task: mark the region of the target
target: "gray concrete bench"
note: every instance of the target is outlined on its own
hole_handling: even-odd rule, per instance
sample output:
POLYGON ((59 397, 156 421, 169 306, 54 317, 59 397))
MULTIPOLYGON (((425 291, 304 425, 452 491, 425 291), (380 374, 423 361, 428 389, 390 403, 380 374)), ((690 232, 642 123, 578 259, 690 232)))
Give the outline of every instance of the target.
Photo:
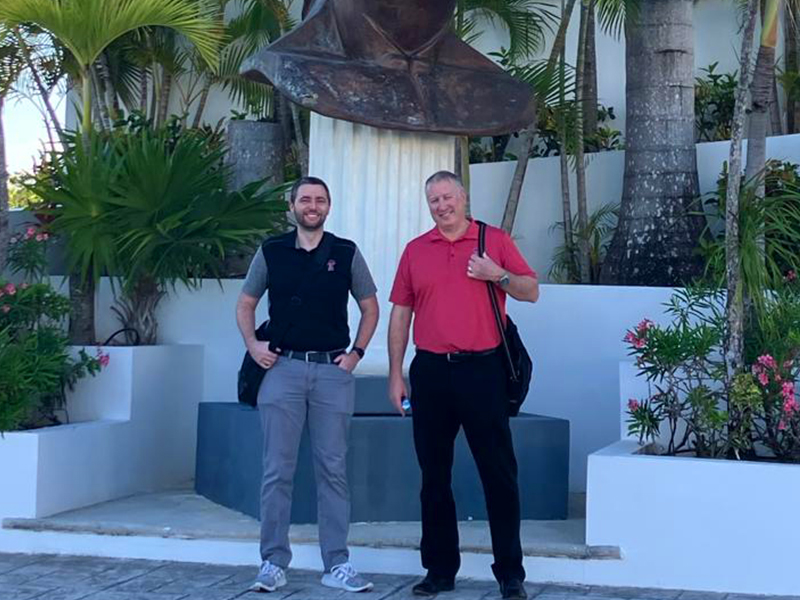
MULTIPOLYGON (((413 446, 411 418, 389 414, 385 377, 358 377, 357 382, 356 414, 352 422, 348 464, 353 522, 394 521, 416 521, 420 520, 419 501, 420 474, 413 446)), ((199 408, 196 489, 198 493, 219 504, 259 518, 262 437, 257 410, 234 403, 201 403, 199 408)), ((521 413, 511 424, 519 467, 522 518, 546 520, 567 518, 569 454, 569 424, 566 420, 521 413)), ((457 440, 453 473, 453 486, 459 520, 486 520, 486 511, 480 482, 462 431, 457 440)), ((307 429, 303 436, 294 485, 292 523, 316 523, 316 494, 307 429)))

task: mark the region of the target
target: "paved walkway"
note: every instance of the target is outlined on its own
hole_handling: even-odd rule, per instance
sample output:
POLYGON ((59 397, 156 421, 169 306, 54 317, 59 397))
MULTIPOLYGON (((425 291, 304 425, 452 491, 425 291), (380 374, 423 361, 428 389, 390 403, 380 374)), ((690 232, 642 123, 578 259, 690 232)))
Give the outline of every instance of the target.
MULTIPOLYGON (((67 556, 0 554, 0 600, 231 600, 238 597, 247 600, 259 599, 326 600, 343 597, 365 600, 408 600, 412 598, 411 585, 419 578, 406 576, 374 575, 375 589, 370 594, 353 595, 323 587, 319 582, 319 573, 304 571, 288 571, 289 584, 274 594, 264 595, 246 591, 256 573, 256 567, 236 567, 168 562, 67 556)), ((530 584, 526 586, 530 597, 539 600, 718 600, 753 600, 754 597, 661 590, 627 588, 581 587, 530 584)), ((440 595, 443 600, 480 600, 500 597, 495 583, 459 580, 455 592, 440 595)))

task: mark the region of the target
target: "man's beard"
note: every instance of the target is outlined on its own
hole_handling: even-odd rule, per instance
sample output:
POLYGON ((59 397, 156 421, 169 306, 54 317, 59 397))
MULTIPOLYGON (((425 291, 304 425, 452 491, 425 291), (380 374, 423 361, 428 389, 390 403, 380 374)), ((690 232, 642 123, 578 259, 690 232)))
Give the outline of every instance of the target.
POLYGON ((318 219, 316 223, 310 223, 306 221, 302 212, 295 212, 294 214, 296 223, 299 227, 308 231, 314 231, 318 230, 322 228, 325 222, 327 215, 322 215, 318 213, 318 219))

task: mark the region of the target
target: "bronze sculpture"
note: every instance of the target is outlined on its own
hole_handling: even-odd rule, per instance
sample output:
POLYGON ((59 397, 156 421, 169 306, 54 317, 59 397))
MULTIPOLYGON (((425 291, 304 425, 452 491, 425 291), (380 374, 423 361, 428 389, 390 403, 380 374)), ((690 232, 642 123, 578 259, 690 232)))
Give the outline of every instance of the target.
POLYGON ((530 88, 507 74, 490 60, 457 38, 449 28, 457 0, 304 0, 304 20, 300 26, 248 60, 243 69, 245 76, 263 82, 270 82, 294 102, 327 116, 383 128, 465 135, 491 135, 520 130, 534 121, 534 106, 530 88))

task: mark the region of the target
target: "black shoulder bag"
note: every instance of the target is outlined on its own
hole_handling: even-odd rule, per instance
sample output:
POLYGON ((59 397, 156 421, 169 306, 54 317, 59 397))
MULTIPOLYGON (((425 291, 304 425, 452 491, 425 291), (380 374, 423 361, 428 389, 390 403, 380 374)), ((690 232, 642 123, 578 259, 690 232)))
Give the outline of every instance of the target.
MULTIPOLYGON (((493 282, 487 281, 487 289, 493 309, 497 326, 501 337, 503 350, 505 356, 504 365, 506 369, 506 383, 507 411, 510 416, 517 416, 526 397, 530 386, 533 368, 531 359, 521 339, 517 328, 510 317, 506 314, 506 325, 504 329, 493 282)), ((485 245, 486 227, 485 223, 478 221, 479 229, 479 239, 478 250, 480 257, 485 255, 485 245)))
MULTIPOLYGON (((299 317, 302 304, 302 293, 309 282, 313 280, 312 276, 326 264, 330 256, 333 244, 333 239, 329 234, 325 234, 318 248, 315 252, 312 271, 300 283, 295 292, 294 296, 300 299, 299 303, 292 306, 291 314, 280 330, 270 342, 271 349, 281 346, 284 338, 292 325, 299 317)), ((256 407, 259 390, 267 370, 261 367, 253 358, 246 349, 238 375, 238 401, 243 404, 256 407)), ((258 341, 268 341, 267 330, 269 321, 264 321, 255 331, 255 336, 258 341)))

